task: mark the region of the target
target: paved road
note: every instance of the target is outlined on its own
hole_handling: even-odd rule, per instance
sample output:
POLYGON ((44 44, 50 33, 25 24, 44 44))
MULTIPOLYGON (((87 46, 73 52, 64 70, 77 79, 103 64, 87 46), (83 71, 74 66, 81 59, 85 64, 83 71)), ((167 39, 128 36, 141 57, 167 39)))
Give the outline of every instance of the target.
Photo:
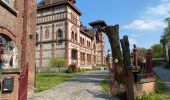
POLYGON ((169 90, 170 90, 170 70, 166 69, 161 66, 157 67, 154 67, 154 72, 159 76, 161 80, 165 81, 166 84, 169 90))
POLYGON ((62 84, 58 85, 53 88, 49 90, 48 90, 35 94, 27 100, 119 100, 117 99, 109 96, 103 93, 100 85, 101 81, 108 75, 108 72, 104 71, 94 71, 92 72, 88 72, 72 79, 72 80, 66 82, 62 84))

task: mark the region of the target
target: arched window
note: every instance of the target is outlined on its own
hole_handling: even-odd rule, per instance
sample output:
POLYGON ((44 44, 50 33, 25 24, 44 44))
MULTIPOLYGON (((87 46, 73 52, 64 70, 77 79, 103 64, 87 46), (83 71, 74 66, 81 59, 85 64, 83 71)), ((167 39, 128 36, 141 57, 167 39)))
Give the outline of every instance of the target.
POLYGON ((74 32, 72 32, 71 37, 72 41, 74 41, 74 32))
POLYGON ((63 32, 60 28, 58 31, 58 37, 61 38, 63 37, 63 32))
POLYGON ((87 42, 87 48, 89 45, 88 40, 87 42))
POLYGON ((77 43, 77 33, 75 33, 75 40, 77 43))
POLYGON ((58 29, 57 33, 56 31, 56 36, 57 44, 60 45, 62 44, 63 32, 61 29, 58 29))
POLYGON ((84 44, 84 37, 83 39, 83 46, 84 44))
POLYGON ((93 48, 94 49, 96 49, 96 45, 94 43, 93 48))
POLYGON ((82 37, 80 37, 80 43, 82 46, 82 37))

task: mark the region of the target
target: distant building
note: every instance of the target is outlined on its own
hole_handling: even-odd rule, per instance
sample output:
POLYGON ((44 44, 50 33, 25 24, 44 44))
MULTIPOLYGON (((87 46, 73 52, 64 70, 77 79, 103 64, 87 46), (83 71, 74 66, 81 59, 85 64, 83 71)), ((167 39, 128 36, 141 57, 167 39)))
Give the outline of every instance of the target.
POLYGON ((95 28, 96 25, 106 25, 103 21, 97 20, 99 21, 92 22, 89 24, 93 27, 92 29, 88 29, 82 25, 81 21, 80 20, 80 16, 83 14, 75 7, 76 0, 43 0, 38 4, 37 13, 37 17, 36 38, 36 67, 48 67, 49 59, 49 58, 54 57, 58 57, 65 58, 67 61, 68 65, 73 64, 86 68, 99 65, 99 66, 106 65, 105 43, 104 38, 105 36, 103 31, 97 30, 95 28))

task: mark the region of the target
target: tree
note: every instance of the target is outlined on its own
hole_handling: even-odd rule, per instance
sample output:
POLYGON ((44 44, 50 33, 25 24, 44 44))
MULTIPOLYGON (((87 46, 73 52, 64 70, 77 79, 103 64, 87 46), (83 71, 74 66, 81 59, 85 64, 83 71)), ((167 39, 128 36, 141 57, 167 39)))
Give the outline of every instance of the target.
POLYGON ((50 57, 49 66, 53 68, 59 67, 57 68, 59 68, 59 72, 60 72, 60 68, 63 67, 67 67, 67 63, 65 59, 64 58, 52 57, 51 59, 50 57))
POLYGON ((168 46, 170 42, 170 18, 166 18, 165 21, 168 25, 164 30, 164 32, 162 36, 161 35, 160 43, 162 43, 163 47, 163 54, 166 61, 168 64, 169 60, 168 47, 168 46))
POLYGON ((146 52, 146 48, 138 48, 138 53, 141 54, 145 54, 146 52))
POLYGON ((163 49, 161 44, 153 44, 155 45, 151 46, 152 54, 154 58, 159 58, 163 56, 163 49))

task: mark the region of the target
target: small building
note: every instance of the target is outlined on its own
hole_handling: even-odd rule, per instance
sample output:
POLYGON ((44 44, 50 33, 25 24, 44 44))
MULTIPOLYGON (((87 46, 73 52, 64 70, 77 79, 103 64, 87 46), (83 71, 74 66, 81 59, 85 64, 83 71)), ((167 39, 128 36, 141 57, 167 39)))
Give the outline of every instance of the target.
POLYGON ((36 67, 48 67, 49 65, 49 58, 54 57, 58 57, 65 58, 67 62, 68 65, 75 64, 79 67, 87 68, 91 68, 94 66, 99 66, 106 65, 105 43, 104 39, 105 37, 104 33, 102 30, 98 30, 93 26, 100 25, 105 25, 107 24, 100 20, 90 23, 93 29, 88 29, 84 26, 83 25, 80 20, 80 16, 82 15, 81 11, 75 6, 76 0, 41 0, 38 5, 37 9, 37 13, 36 42, 36 67))
POLYGON ((35 33, 36 17, 35 19, 36 13, 36 4, 35 0, 0 0, 0 57, 0 70, 1 72, 0 77, 0 81, 2 84, 0 92, 0 100, 19 100, 19 87, 20 87, 19 83, 19 79, 21 72, 22 69, 27 63, 29 67, 28 71, 29 73, 28 79, 29 87, 29 92, 33 91, 34 85, 34 81, 35 61, 35 33), (2 88, 3 88, 5 83, 3 84, 5 78, 9 78, 10 77, 11 79, 14 78, 14 83, 12 84, 11 82, 11 87, 13 84, 13 90, 6 92, 8 93, 3 93, 2 88))

